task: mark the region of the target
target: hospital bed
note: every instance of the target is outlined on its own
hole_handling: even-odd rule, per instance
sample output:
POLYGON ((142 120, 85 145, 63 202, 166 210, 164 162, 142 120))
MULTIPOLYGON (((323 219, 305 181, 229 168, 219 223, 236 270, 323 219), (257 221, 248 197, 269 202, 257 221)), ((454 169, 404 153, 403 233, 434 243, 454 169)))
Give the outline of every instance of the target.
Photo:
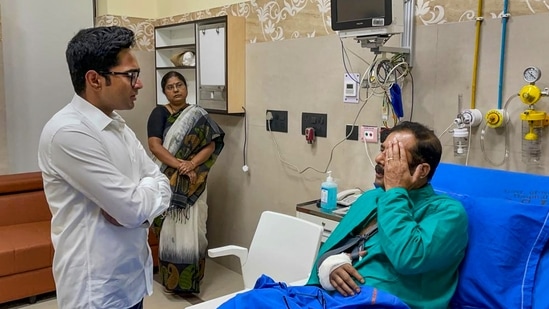
MULTIPOLYGON (((549 308, 549 213, 549 177, 536 175, 441 163, 438 168, 432 183, 438 193, 447 194, 461 201, 466 209, 469 220, 469 243, 465 258, 460 267, 460 279, 450 308, 476 309, 495 308, 549 308)), ((189 307, 193 309, 216 308, 243 290, 189 307)), ((306 283, 306 279, 292 282, 288 285, 300 285, 306 283)))

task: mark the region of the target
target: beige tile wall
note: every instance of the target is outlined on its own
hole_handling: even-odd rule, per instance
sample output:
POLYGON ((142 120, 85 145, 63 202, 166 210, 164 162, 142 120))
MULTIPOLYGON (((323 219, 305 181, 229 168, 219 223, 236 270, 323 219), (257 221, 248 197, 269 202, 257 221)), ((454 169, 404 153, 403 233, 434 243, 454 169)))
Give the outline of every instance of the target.
MULTIPOLYGON (((226 132, 226 146, 209 178, 209 231, 210 247, 230 243, 248 246, 261 211, 268 209, 294 215, 296 203, 317 198, 324 175, 311 171, 300 174, 281 162, 279 156, 301 170, 308 166, 321 170, 326 168, 332 147, 344 138, 344 125, 352 122, 360 107, 342 103, 342 77, 344 73, 339 39, 326 26, 326 14, 320 14, 316 4, 327 1, 291 1, 308 5, 296 11, 299 16, 314 16, 315 22, 290 24, 297 29, 282 27, 285 37, 277 37, 268 24, 280 26, 270 14, 266 12, 268 1, 249 2, 250 7, 240 4, 160 21, 126 18, 125 24, 142 33, 138 49, 146 90, 139 94, 138 109, 123 114, 146 145, 145 136, 147 109, 154 105, 154 62, 151 37, 153 23, 175 23, 183 19, 214 15, 224 11, 248 17, 248 39, 251 44, 247 44, 247 118, 213 115, 226 132), (308 145, 300 133, 301 112, 328 113, 328 138, 319 138, 315 145, 308 145), (265 128, 265 109, 280 109, 289 111, 289 133, 274 133, 279 149, 265 128), (242 173, 245 123, 247 131, 249 173, 242 173)), ((456 5, 456 1, 425 1, 417 0, 417 21, 421 26, 416 28, 414 79, 414 120, 428 124, 440 134, 451 123, 457 112, 457 96, 462 93, 465 107, 469 105, 474 41, 474 14, 466 14, 477 7, 474 1, 468 1, 466 6, 456 5)), ((505 100, 523 85, 521 74, 526 65, 535 65, 549 73, 549 64, 545 52, 549 43, 542 29, 549 29, 549 10, 539 1, 511 1, 512 16, 509 26, 504 93, 505 100)), ((477 106, 482 112, 496 107, 501 23, 499 19, 487 18, 500 13, 499 2, 489 0, 486 4, 481 47, 477 106)), ((337 147, 330 167, 341 188, 355 187, 369 188, 373 178, 373 169, 370 165, 363 144, 348 140, 337 147)), ((487 161, 480 150, 480 129, 474 129, 469 164, 477 166, 547 174, 547 168, 528 169, 520 161, 520 124, 517 114, 525 108, 517 101, 510 104, 511 123, 508 128, 511 142, 509 160, 501 166, 494 166, 487 161)), ((491 161, 498 161, 503 157, 504 137, 494 130, 486 130, 486 154, 491 161)), ((367 103, 357 123, 379 125, 380 98, 375 98, 367 103)), ((351 39, 344 39, 345 46, 370 62, 374 56, 351 39)), ((448 162, 463 162, 455 160, 451 152, 451 136, 447 134, 441 137, 444 146, 444 160, 448 162)), ((352 71, 363 72, 368 66, 350 53, 352 71)), ((411 82, 404 83, 406 113, 409 114, 411 102, 410 96, 411 82)), ((118 23, 121 18, 105 16, 98 19, 100 24, 118 23)), ((239 269, 235 259, 227 259, 222 262, 234 269, 239 269)), ((368 145, 372 158, 377 154, 378 145, 368 145)), ((544 99, 538 106, 549 111, 549 99, 544 99)), ((549 86, 549 78, 541 78, 540 87, 549 86)), ((284 20, 297 17, 287 14, 284 20)), ((545 138, 545 154, 549 151, 545 138)))
MULTIPOLYGON (((244 174, 241 170, 244 127, 243 121, 221 116, 216 119, 228 133, 227 145, 211 175, 209 195, 210 210, 209 237, 211 245, 221 245, 230 242, 247 246, 251 240, 253 226, 263 210, 270 209, 290 214, 295 213, 295 203, 318 198, 320 184, 325 176, 310 171, 300 175, 280 162, 277 147, 265 127, 265 109, 280 109, 289 111, 289 133, 274 133, 280 148, 280 156, 300 169, 310 166, 323 170, 328 161, 331 148, 344 138, 344 125, 352 122, 359 108, 355 105, 342 104, 342 77, 344 73, 339 40, 335 34, 311 39, 286 40, 259 44, 247 44, 247 56, 248 164, 251 172, 244 174), (328 113, 328 138, 319 138, 315 146, 308 145, 300 133, 301 112, 328 113)), ((414 120, 428 124, 440 134, 451 124, 457 112, 457 97, 463 93, 463 106, 469 107, 474 37, 474 21, 417 28, 415 66, 413 70, 415 85, 414 120)), ((510 22, 504 86, 504 100, 523 86, 522 71, 526 65, 536 65, 549 73, 549 63, 543 52, 549 45, 539 37, 534 45, 525 43, 537 36, 527 29, 544 29, 549 27, 549 14, 516 17, 510 22)), ((483 27, 477 106, 483 113, 497 106, 497 92, 501 22, 497 20, 488 20, 483 27)), ((349 141, 341 144, 336 150, 330 167, 342 189, 357 186, 369 189, 374 174, 361 143, 349 141)), ((507 131, 510 135, 510 157, 504 165, 496 166, 488 163, 480 149, 480 128, 474 129, 469 160, 470 165, 543 174, 547 174, 547 167, 529 168, 520 162, 520 123, 518 114, 526 107, 517 100, 512 102, 509 108, 511 122, 507 131)), ((488 129, 486 135, 486 154, 491 161, 500 161, 503 157, 504 137, 493 129, 488 129)), ((358 123, 379 125, 380 100, 376 98, 367 103, 359 118, 358 123)), ((455 160, 452 153, 452 137, 448 134, 441 136, 444 147, 444 161, 464 164, 463 160, 455 160)), ((343 44, 369 61, 373 55, 348 38, 343 44)), ((352 70, 363 72, 367 66, 351 54, 352 70)), ((408 81, 405 85, 405 105, 409 114, 411 85, 408 81)), ((549 98, 538 104, 541 109, 549 110, 549 98)), ((372 158, 377 152, 377 145, 368 145, 372 158)), ((541 87, 549 86, 549 79, 545 78, 540 83, 541 87)), ((548 141, 545 137, 544 154, 549 152, 548 141)), ((236 263, 228 261, 226 265, 237 269, 236 263)), ((497 181, 491 179, 477 181, 497 181)))
POLYGON ((155 76, 152 70, 155 65, 154 53, 136 50, 134 53, 142 70, 140 78, 144 86, 139 92, 136 100, 134 109, 130 111, 117 111, 127 122, 131 127, 148 152, 147 139, 147 129, 146 124, 150 113, 155 106, 156 105, 155 76), (148 71, 148 75, 144 73, 148 71))

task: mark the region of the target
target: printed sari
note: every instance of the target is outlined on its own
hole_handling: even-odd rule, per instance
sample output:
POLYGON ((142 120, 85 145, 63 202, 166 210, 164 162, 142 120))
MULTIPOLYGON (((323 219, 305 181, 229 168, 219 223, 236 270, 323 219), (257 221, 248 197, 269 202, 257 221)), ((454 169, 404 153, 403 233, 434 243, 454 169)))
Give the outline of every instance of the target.
POLYGON ((185 175, 179 175, 177 169, 168 166, 156 158, 153 159, 159 166, 161 171, 169 178, 172 191, 172 197, 169 208, 164 215, 155 219, 154 226, 155 231, 159 237, 159 246, 160 274, 162 283, 167 291, 183 294, 200 292, 200 282, 204 276, 206 251, 208 243, 206 237, 207 203, 206 204, 207 193, 206 182, 209 171, 215 162, 223 147, 224 132, 209 116, 205 110, 195 105, 191 105, 182 110, 169 116, 164 133, 163 146, 178 159, 190 160, 204 147, 214 141, 215 149, 211 156, 195 169, 197 176, 195 183, 191 183, 189 177, 185 175))

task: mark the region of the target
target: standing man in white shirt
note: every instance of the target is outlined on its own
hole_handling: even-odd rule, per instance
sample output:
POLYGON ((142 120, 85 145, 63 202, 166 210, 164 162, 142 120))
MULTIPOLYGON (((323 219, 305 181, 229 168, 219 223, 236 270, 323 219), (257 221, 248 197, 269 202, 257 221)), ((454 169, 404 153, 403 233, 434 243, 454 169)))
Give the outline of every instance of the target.
POLYGON ((134 34, 131 30, 120 27, 99 27, 80 30, 67 45, 66 56, 75 94, 71 102, 51 118, 43 129, 39 146, 39 164, 43 176, 45 193, 52 213, 51 233, 55 254, 53 264, 53 273, 56 284, 58 305, 60 309, 101 308, 139 309, 143 307, 143 297, 152 294, 153 275, 152 256, 147 240, 149 224, 168 207, 171 194, 168 180, 148 156, 133 132, 114 110, 129 110, 133 108, 137 93, 143 86, 139 78, 140 67, 130 49, 134 41, 134 34))

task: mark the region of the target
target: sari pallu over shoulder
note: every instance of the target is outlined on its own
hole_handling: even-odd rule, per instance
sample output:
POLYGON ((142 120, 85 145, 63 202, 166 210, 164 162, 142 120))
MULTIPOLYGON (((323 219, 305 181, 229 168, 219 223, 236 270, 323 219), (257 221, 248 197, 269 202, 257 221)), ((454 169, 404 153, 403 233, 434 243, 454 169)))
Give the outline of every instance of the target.
POLYGON ((169 116, 164 134, 163 146, 173 155, 178 159, 187 160, 191 160, 204 147, 213 142, 215 143, 215 149, 211 156, 196 168, 197 179, 195 183, 191 184, 189 177, 185 175, 179 175, 176 169, 166 165, 156 158, 153 159, 159 166, 161 171, 169 178, 172 191, 172 197, 169 209, 185 209, 189 206, 192 206, 204 191, 208 174, 210 169, 213 165, 224 146, 224 132, 211 118, 205 110, 195 105, 190 105, 183 110, 169 116))

